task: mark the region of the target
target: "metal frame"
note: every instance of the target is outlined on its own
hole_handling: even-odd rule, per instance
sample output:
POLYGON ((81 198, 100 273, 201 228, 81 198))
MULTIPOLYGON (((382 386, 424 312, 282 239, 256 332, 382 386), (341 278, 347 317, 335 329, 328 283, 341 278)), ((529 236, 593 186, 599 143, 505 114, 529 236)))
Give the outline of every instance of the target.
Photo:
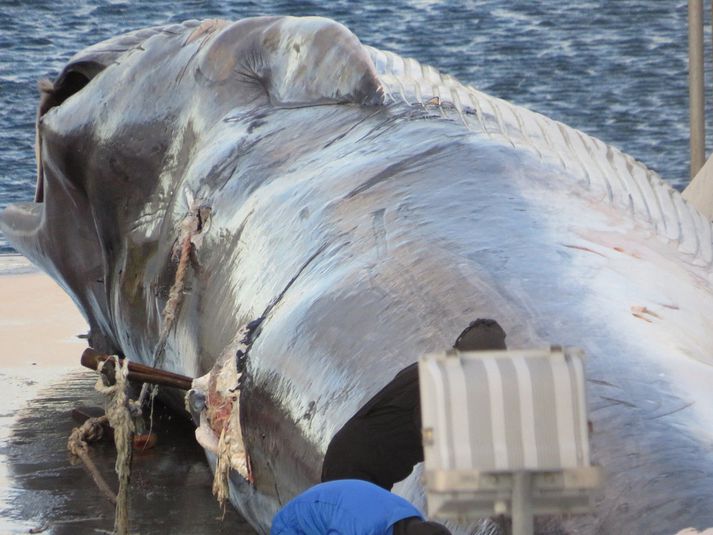
POLYGON ((465 522, 496 515, 510 515, 513 522, 512 535, 532 534, 534 515, 590 512, 593 491, 602 485, 601 469, 590 464, 583 352, 579 349, 554 346, 544 349, 466 352, 451 351, 423 356, 419 362, 419 371, 425 462, 424 477, 429 515, 438 519, 465 522))

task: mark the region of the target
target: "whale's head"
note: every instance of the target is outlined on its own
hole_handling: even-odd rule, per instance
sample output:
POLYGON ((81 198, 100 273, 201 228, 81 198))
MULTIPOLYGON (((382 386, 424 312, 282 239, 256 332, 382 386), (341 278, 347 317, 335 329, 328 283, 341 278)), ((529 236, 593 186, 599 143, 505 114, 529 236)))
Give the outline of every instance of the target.
POLYGON ((0 227, 11 243, 34 263, 53 277, 68 293, 90 324, 90 344, 110 354, 120 351, 110 308, 112 284, 116 277, 120 256, 124 255, 127 235, 156 190, 169 141, 168 116, 164 115, 164 121, 155 120, 162 112, 162 106, 151 98, 138 99, 138 93, 151 94, 148 86, 153 78, 142 61, 130 67, 132 51, 138 51, 150 39, 171 27, 137 31, 96 45, 79 52, 68 62, 55 80, 41 80, 36 126, 37 183, 34 202, 11 205, 0 215, 0 227), (139 76, 143 68, 146 76, 139 76))
MULTIPOLYGON (((384 96, 370 59, 353 34, 335 22, 319 18, 264 17, 232 23, 218 20, 194 21, 140 30, 91 46, 72 57, 55 80, 41 82, 36 131, 37 183, 34 202, 11 205, 0 216, 0 229, 20 252, 49 274, 68 292, 91 325, 90 345, 108 353, 122 352, 120 317, 128 312, 139 317, 156 308, 155 297, 161 298, 175 268, 175 228, 187 209, 183 185, 188 169, 195 166, 196 153, 214 125, 220 123, 228 112, 235 116, 263 107, 299 107, 336 103, 379 104, 384 96)), ((205 164, 210 169, 220 165, 218 161, 205 164)))

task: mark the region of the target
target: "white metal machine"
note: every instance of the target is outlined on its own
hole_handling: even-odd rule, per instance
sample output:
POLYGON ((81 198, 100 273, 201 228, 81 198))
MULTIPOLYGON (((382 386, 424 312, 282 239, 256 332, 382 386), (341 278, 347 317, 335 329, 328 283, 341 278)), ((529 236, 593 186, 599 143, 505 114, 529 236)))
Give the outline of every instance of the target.
POLYGON ((600 470, 590 464, 589 437, 586 404, 583 352, 575 348, 552 347, 541 350, 517 350, 462 352, 454 351, 425 355, 419 362, 426 487, 429 517, 466 521, 489 516, 507 514, 512 515, 514 535, 533 533, 533 515, 539 514, 584 512, 588 510, 592 491, 598 487, 601 479, 600 470))

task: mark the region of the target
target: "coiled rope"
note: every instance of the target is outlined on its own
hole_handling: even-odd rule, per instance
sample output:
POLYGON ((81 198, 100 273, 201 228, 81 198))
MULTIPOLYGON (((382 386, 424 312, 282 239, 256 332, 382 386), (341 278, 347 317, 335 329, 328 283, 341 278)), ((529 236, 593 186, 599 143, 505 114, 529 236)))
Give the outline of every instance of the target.
POLYGON ((89 454, 88 442, 94 442, 103 439, 104 430, 103 426, 108 423, 108 419, 105 415, 100 417, 93 417, 86 420, 82 426, 73 429, 68 440, 67 447, 71 454, 83 462, 97 486, 102 493, 112 504, 116 504, 117 499, 116 495, 103 478, 89 454))

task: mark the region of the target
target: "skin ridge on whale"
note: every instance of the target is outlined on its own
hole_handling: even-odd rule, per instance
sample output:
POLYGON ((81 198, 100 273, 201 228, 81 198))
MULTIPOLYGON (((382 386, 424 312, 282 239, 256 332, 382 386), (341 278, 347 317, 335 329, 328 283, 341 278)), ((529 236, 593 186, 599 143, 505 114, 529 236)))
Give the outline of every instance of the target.
MULTIPOLYGON (((144 362, 151 354, 174 272, 177 233, 194 203, 210 206, 212 216, 195 247, 196 263, 176 326, 168 341, 165 368, 196 376, 208 372, 216 360, 235 358, 235 332, 259 318, 243 363, 239 411, 243 442, 254 463, 255 487, 233 477, 232 500, 256 528, 266 533, 274 509, 318 479, 320 459, 332 435, 379 389, 423 352, 447 349, 473 318, 493 317, 504 326, 510 347, 531 347, 552 342, 583 346, 587 353, 594 456, 611 474, 595 515, 544 521, 542 532, 664 533, 696 523, 699 529, 711 525, 710 415, 710 320, 713 316, 709 227, 654 174, 622 153, 563 125, 473 90, 417 62, 362 46, 348 30, 326 19, 261 18, 231 23, 207 20, 136 32, 78 53, 52 88, 58 91, 71 72, 85 77, 86 85, 40 115, 40 163, 48 173, 43 205, 18 205, 3 212, 0 223, 14 245, 60 281, 91 321, 94 345, 144 362), (341 39, 358 69, 330 69, 330 62, 298 61, 294 54, 324 49, 313 39, 315 27, 341 39), (78 247, 84 254, 71 259, 62 244, 78 247), (304 65, 326 70, 313 79, 304 65)), ((423 506, 419 467, 395 491, 423 506)), ((486 521, 473 528, 487 534, 496 528, 486 521)))
POLYGON ((620 150, 582 132, 537 113, 483 93, 411 58, 403 58, 392 52, 367 47, 390 100, 417 106, 436 108, 441 115, 459 118, 467 128, 501 140, 518 148, 534 152, 540 160, 562 166, 587 189, 619 207, 627 209, 642 221, 653 226, 661 237, 678 242, 680 252, 692 256, 691 260, 698 265, 709 267, 713 261, 713 223, 682 198, 680 194, 653 171, 620 150))

